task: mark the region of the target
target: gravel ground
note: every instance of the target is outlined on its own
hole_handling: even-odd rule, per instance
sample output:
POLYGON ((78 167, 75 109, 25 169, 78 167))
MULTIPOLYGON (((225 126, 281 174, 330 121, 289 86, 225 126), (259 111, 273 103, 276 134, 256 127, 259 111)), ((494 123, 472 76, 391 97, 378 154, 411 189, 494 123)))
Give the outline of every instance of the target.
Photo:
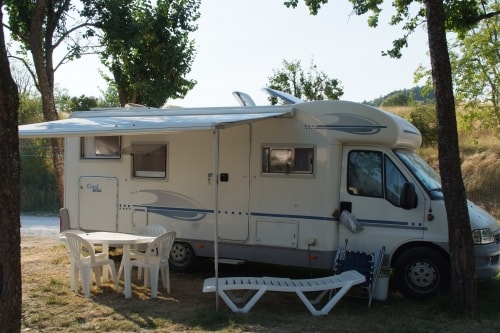
POLYGON ((21 223, 21 236, 35 236, 51 238, 58 238, 59 230, 59 216, 52 216, 30 215, 20 215, 21 223))

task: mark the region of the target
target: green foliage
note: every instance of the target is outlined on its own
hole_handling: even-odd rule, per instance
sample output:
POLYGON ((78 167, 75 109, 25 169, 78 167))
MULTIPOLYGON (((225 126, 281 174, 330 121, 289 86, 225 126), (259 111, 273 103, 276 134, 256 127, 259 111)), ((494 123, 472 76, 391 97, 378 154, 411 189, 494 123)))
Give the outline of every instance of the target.
MULTIPOLYGON (((500 11, 500 4, 499 0, 493 0, 484 8, 482 14, 485 18, 477 23, 472 29, 461 31, 450 45, 450 61, 452 68, 452 74, 454 93, 457 103, 462 106, 462 112, 457 115, 459 129, 471 135, 476 128, 492 129, 497 137, 500 136, 500 59, 498 52, 500 45, 500 16, 487 14, 500 11)), ((426 89, 432 89, 432 74, 430 69, 420 66, 415 72, 415 81, 424 80, 426 85, 426 89)), ((467 20, 473 20, 471 15, 467 20)))
POLYGON ((51 158, 51 145, 49 139, 20 139, 20 160, 21 164, 20 183, 21 194, 20 192, 21 208, 21 212, 57 212, 60 205, 58 198, 56 184, 55 175, 51 158))
MULTIPOLYGON (((401 58, 403 49, 408 46, 408 38, 415 30, 426 22, 425 1, 405 0, 396 0, 392 2, 392 6, 395 11, 392 15, 388 24, 401 27, 402 36, 394 40, 392 48, 381 53, 387 55, 393 58, 401 58)), ((461 33, 470 29, 482 19, 490 15, 498 15, 498 13, 485 13, 481 12, 481 6, 485 3, 475 0, 464 0, 460 1, 443 1, 445 16, 445 24, 447 30, 461 33)), ((379 23, 379 18, 382 11, 382 5, 385 0, 349 0, 353 8, 353 13, 359 16, 369 14, 367 21, 369 27, 377 27, 379 23)), ((311 15, 316 15, 323 4, 327 4, 329 0, 304 0, 305 5, 309 8, 311 15)), ((299 0, 285 0, 284 5, 290 8, 296 8, 298 4, 299 0)))
POLYGON ((42 109, 42 103, 40 98, 34 98, 27 94, 20 94, 19 99, 18 122, 20 125, 24 124, 37 123, 43 121, 43 116, 41 111, 42 109))
MULTIPOLYGON (((324 4, 328 3, 328 0, 305 0, 305 4, 309 7, 311 16, 312 15, 316 15, 321 7, 322 4, 324 4)), ((290 7, 295 8, 298 4, 299 0, 286 0, 285 2, 284 0, 284 5, 290 8, 290 7)))
MULTIPOLYGON (((486 129, 493 129, 498 137, 500 133, 500 57, 498 53, 500 46, 500 17, 496 15, 481 21, 474 28, 460 34, 453 45, 453 51, 450 55, 453 72, 453 78, 456 98, 463 106, 467 113, 462 115, 461 128, 471 133, 472 129, 479 127, 486 129)), ((485 10, 495 11, 500 10, 500 1, 493 0, 485 10)))
POLYGON ((170 98, 183 98, 197 83, 184 77, 190 72, 195 53, 194 44, 189 38, 189 34, 198 28, 193 24, 199 17, 199 0, 159 0, 154 2, 147 0, 140 1, 118 0, 84 0, 82 15, 92 20, 94 25, 102 31, 100 39, 105 48, 101 55, 102 63, 112 72, 112 77, 106 77, 107 81, 115 84, 120 97, 120 104, 137 103, 156 107, 162 105, 170 98))
POLYGON ((118 94, 118 92, 115 85, 113 84, 108 84, 107 89, 105 90, 101 90, 101 95, 102 93, 104 99, 99 101, 99 107, 118 107, 120 106, 120 102, 118 94))
POLYGON ((422 135, 422 146, 431 146, 437 144, 438 140, 438 135, 437 120, 435 106, 432 104, 427 104, 413 103, 413 109, 406 117, 412 124, 418 128, 422 135))
MULTIPOLYGON (((279 90, 297 97, 306 101, 321 100, 329 99, 330 100, 338 100, 343 94, 343 89, 340 80, 330 78, 323 72, 318 71, 316 65, 312 62, 306 74, 301 65, 300 61, 289 61, 283 60, 283 68, 279 70, 273 70, 273 76, 269 78, 269 82, 268 87, 274 89, 279 90)), ((271 96, 269 99, 272 105, 277 104, 277 99, 271 96)))
POLYGON ((81 97, 72 97, 70 101, 70 107, 71 111, 88 111, 92 108, 94 108, 98 106, 98 99, 94 97, 90 97, 83 95, 79 96, 81 97))
POLYGON ((469 137, 473 143, 476 139, 473 134, 476 129, 492 129, 494 137, 500 138, 499 113, 498 107, 494 107, 493 105, 476 103, 477 104, 467 103, 464 107, 464 112, 460 113, 457 118, 459 129, 469 134, 469 137))
MULTIPOLYGON (((57 194, 55 175, 51 158, 51 143, 49 139, 20 139, 20 163, 21 167, 20 178, 20 190, 21 212, 56 212, 60 205, 57 194)), ((25 124, 43 122, 42 107, 41 98, 32 96, 28 94, 20 94, 20 100, 18 120, 20 125, 25 124)))

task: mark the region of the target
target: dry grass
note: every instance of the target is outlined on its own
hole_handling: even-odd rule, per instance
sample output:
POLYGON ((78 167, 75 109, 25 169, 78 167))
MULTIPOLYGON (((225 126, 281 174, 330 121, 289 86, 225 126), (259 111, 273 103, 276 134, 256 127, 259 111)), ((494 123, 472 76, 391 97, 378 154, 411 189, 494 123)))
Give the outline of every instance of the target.
MULTIPOLYGON (((201 289, 204 278, 212 275, 211 263, 207 263, 199 272, 191 274, 171 274, 172 292, 169 296, 161 292, 156 300, 149 299, 149 291, 141 286, 140 281, 134 280, 133 297, 129 300, 114 291, 112 283, 104 283, 102 288, 92 287, 91 299, 85 299, 81 293, 74 295, 69 288, 69 265, 65 248, 59 244, 57 239, 39 238, 24 236, 22 240, 23 308, 23 332, 235 332, 448 332, 500 332, 496 303, 500 295, 500 280, 493 280, 479 284, 479 297, 482 309, 482 321, 472 321, 456 316, 447 309, 449 301, 445 296, 423 303, 410 301, 392 292, 387 302, 377 302, 368 310, 365 299, 345 298, 325 317, 313 317, 294 294, 267 293, 248 314, 234 314, 220 301, 220 310, 216 313, 214 294, 202 294, 201 289)), ((245 265, 240 267, 221 267, 221 274, 298 275, 311 273, 272 266, 245 265)))
MULTIPOLYGON (((500 140, 494 135, 493 130, 488 130, 476 129, 470 133, 459 132, 459 139, 462 162, 462 174, 467 193, 468 198, 486 210, 500 221, 500 191, 497 190, 500 186, 500 140)), ((435 170, 439 170, 438 154, 437 147, 422 147, 418 152, 435 170)), ((384 107, 385 110, 400 116, 404 117, 413 109, 410 107, 384 107)))

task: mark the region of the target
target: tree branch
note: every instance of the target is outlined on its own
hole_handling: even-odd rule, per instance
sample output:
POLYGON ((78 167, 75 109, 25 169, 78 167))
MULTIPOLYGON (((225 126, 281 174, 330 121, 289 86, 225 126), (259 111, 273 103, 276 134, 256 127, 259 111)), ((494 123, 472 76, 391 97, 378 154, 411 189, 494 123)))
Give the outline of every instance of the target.
POLYGON ((9 53, 7 58, 11 58, 20 61, 25 67, 32 78, 35 85, 38 91, 40 91, 37 77, 36 73, 34 72, 30 66, 30 65, 26 60, 26 59, 13 55, 9 53))

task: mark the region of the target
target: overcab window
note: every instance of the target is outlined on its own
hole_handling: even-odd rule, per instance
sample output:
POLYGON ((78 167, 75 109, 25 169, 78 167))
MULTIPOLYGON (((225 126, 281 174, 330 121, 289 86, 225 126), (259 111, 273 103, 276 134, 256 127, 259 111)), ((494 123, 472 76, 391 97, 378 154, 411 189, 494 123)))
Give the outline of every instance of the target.
POLYGON ((121 158, 121 136, 96 136, 94 137, 81 137, 81 159, 117 159, 121 158))

